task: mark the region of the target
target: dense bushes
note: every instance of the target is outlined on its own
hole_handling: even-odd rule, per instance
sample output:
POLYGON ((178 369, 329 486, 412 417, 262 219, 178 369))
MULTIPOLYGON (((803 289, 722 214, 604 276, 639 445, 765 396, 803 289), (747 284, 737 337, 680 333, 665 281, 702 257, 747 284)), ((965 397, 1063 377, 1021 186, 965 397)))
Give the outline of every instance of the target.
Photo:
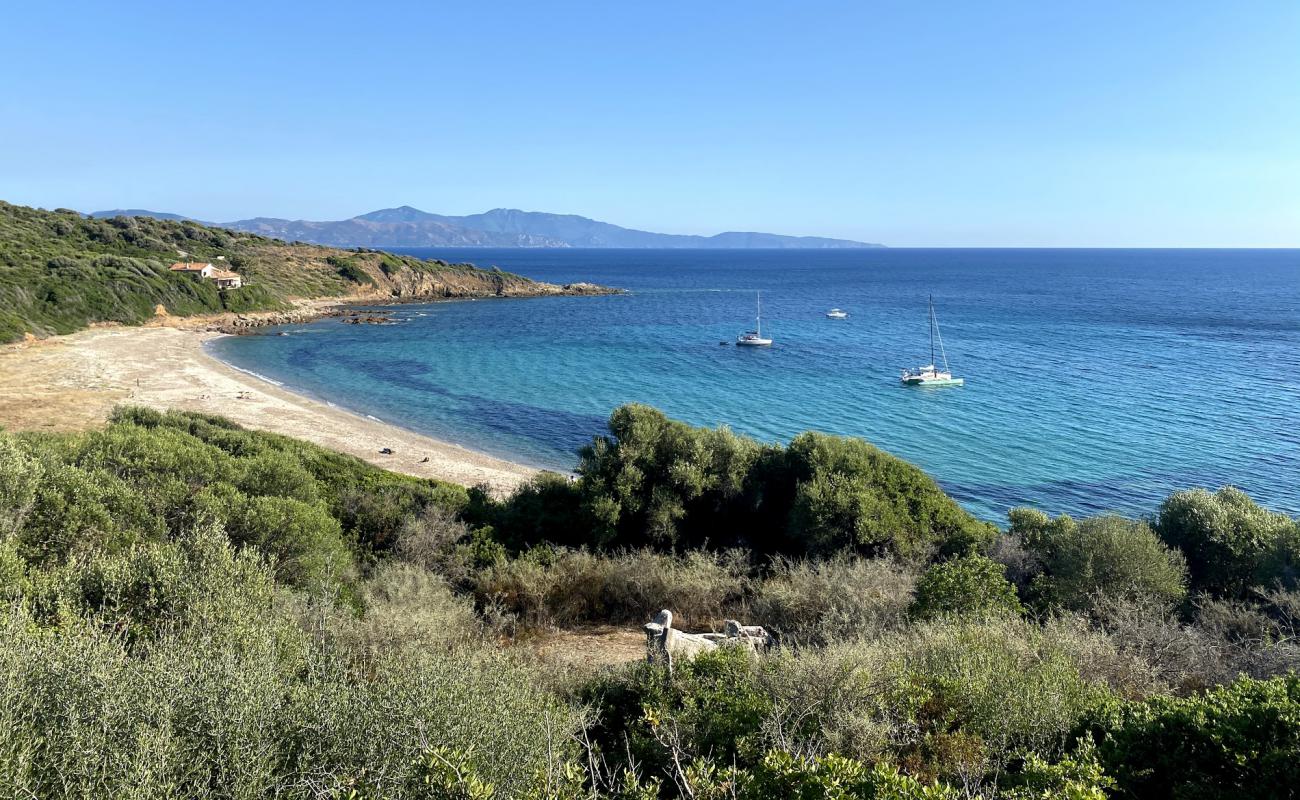
MULTIPOLYGON (((411 619, 392 620, 391 611, 365 626, 373 633, 360 637, 347 617, 300 623, 284 610, 270 572, 248 553, 239 556, 214 532, 199 532, 178 545, 151 543, 125 557, 131 564, 102 563, 78 576, 67 572, 41 600, 62 609, 59 627, 43 628, 19 606, 0 614, 0 795, 48 797, 320 797, 356 791, 375 797, 425 797, 417 757, 431 741, 469 755, 473 768, 508 796, 522 796, 553 764, 570 758, 580 716, 543 692, 535 670, 495 648, 435 635, 441 627, 410 633, 411 619)), ((375 590, 401 595, 403 579, 389 574, 375 590)))
POLYGON ((1188 698, 1156 697, 1144 702, 1118 704, 1091 713, 1081 729, 1099 743, 1098 750, 1107 773, 1114 777, 1125 796, 1152 798, 1292 798, 1300 782, 1300 679, 1294 674, 1261 682, 1247 679, 1188 698))
POLYGON ((1078 521, 1017 508, 1003 536, 964 515, 916 470, 861 443, 808 434, 784 449, 678 424, 630 406, 585 455, 580 480, 542 475, 510 499, 392 474, 326 450, 201 415, 122 409, 105 429, 78 435, 0 435, 0 796, 442 797, 633 800, 660 798, 1041 798, 1289 796, 1300 750, 1300 593, 1292 588, 1297 526, 1232 490, 1174 495, 1151 525, 1107 515, 1078 521), (782 646, 761 656, 725 647, 665 668, 640 661, 603 670, 539 668, 525 642, 561 626, 624 625, 621 654, 640 646, 638 625, 663 606, 686 628, 709 629, 730 618, 768 625, 782 646))
POLYGON ((473 587, 481 601, 515 616, 527 627, 604 623, 627 624, 644 622, 648 609, 672 608, 683 624, 707 627, 735 609, 746 592, 749 566, 743 554, 717 554, 695 550, 679 558, 645 549, 602 556, 585 551, 538 548, 511 562, 504 560, 485 569, 474 578, 473 587))
POLYGON ((680 765, 702 762, 758 770, 773 751, 811 758, 842 756, 904 770, 924 784, 939 780, 970 788, 985 785, 997 775, 1023 770, 1022 755, 1032 752, 1055 763, 1062 755, 1081 716, 1112 698, 1109 680, 1124 672, 1098 673, 1097 662, 1122 663, 1103 638, 1078 626, 1056 624, 1041 628, 1027 621, 1004 620, 979 622, 944 621, 887 634, 873 641, 838 645, 755 661, 740 650, 719 650, 681 665, 670 678, 658 667, 641 664, 599 678, 585 687, 583 697, 599 712, 593 736, 613 749, 601 755, 625 766, 638 762, 646 774, 670 785, 687 780, 680 765))
POLYGON ((357 460, 283 437, 248 432, 219 419, 192 414, 163 414, 143 409, 123 409, 106 429, 81 435, 12 437, 0 434, 0 520, 23 558, 40 568, 63 564, 86 552, 120 553, 139 543, 174 538, 203 525, 219 525, 235 543, 256 549, 270 560, 280 581, 330 594, 349 582, 355 566, 392 547, 389 529, 404 523, 389 517, 441 507, 459 508, 465 501, 464 489, 388 473, 357 460), (351 492, 367 490, 362 503, 351 492))
POLYGON ((747 610, 736 614, 759 622, 778 636, 784 645, 795 647, 874 638, 888 631, 902 627, 906 622, 917 579, 914 570, 901 562, 886 558, 867 559, 842 553, 830 559, 793 561, 779 557, 769 567, 762 579, 755 582, 747 610))
POLYGON ((493 526, 502 538, 518 547, 545 541, 557 544, 587 544, 598 548, 651 546, 662 549, 743 547, 761 556, 776 554, 828 556, 844 548, 872 555, 894 554, 922 558, 934 551, 956 554, 978 550, 993 539, 994 529, 967 514, 922 471, 859 440, 808 433, 795 438, 788 447, 765 446, 724 429, 694 428, 667 418, 659 411, 637 404, 615 409, 609 420, 610 436, 599 437, 581 453, 578 484, 569 488, 551 479, 536 482, 503 505, 479 499, 476 519, 493 526))
POLYGON ((1300 561, 1300 540, 1296 522, 1283 515, 1269 512, 1256 504, 1242 491, 1228 486, 1214 494, 1202 489, 1174 493, 1161 505, 1155 528, 1163 540, 1186 555, 1190 572, 1192 589, 1219 595, 1242 596, 1251 586, 1283 583, 1294 589, 1297 579, 1296 566, 1300 561))
POLYGON ((1145 523, 1107 515, 1076 521, 1066 516, 1050 519, 1042 513, 1026 509, 1016 509, 1011 515, 1011 536, 1019 537, 1023 546, 1035 556, 1037 574, 1028 592, 1041 607, 1087 610, 1100 598, 1111 600, 1148 599, 1164 603, 1176 603, 1186 595, 1187 573, 1183 554, 1165 546, 1145 523))

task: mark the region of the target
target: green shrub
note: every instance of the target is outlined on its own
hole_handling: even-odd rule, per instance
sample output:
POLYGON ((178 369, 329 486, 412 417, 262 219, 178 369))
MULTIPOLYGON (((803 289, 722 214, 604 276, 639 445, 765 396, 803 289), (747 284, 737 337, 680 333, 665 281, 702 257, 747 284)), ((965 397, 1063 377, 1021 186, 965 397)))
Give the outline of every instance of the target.
POLYGON ((255 547, 270 556, 278 579, 297 587, 331 590, 343 580, 351 564, 351 557, 343 542, 341 525, 320 506, 285 497, 262 496, 249 498, 242 509, 233 510, 228 524, 231 539, 238 544, 255 547))
POLYGON ((433 741, 470 755, 473 767, 507 797, 532 791, 548 771, 577 757, 572 743, 580 716, 543 691, 539 672, 496 647, 470 644, 476 624, 465 602, 453 599, 439 580, 405 566, 381 571, 365 588, 367 611, 363 618, 300 605, 285 593, 252 550, 236 551, 219 531, 207 528, 172 542, 145 542, 123 553, 98 555, 38 576, 26 601, 0 610, 0 793, 16 796, 312 797, 355 789, 364 796, 423 797, 417 757, 433 741), (28 608, 59 610, 56 615, 31 615, 28 608))
POLYGON ((1106 772, 1114 777, 1123 796, 1151 798, 1283 798, 1293 796, 1300 779, 1300 677, 1293 675, 1262 681, 1246 679, 1188 698, 1160 696, 1147 701, 1105 705, 1090 714, 1081 729, 1096 740, 1106 772))
POLYGON ((1054 531, 1034 538, 1034 547, 1042 559, 1046 571, 1034 582, 1035 593, 1044 606, 1083 610, 1093 607, 1099 598, 1132 599, 1148 598, 1157 602, 1175 604, 1185 596, 1187 582, 1185 561, 1181 554, 1166 547, 1146 524, 1111 515, 1058 525, 1054 531))
POLYGON ((927 554, 935 546, 947 553, 961 553, 981 549, 993 539, 994 529, 967 514, 919 469, 860 440, 805 432, 793 440, 785 455, 796 482, 790 527, 811 552, 829 553, 847 546, 873 554, 892 552, 910 556, 927 554))
POLYGON ((335 267, 339 275, 349 282, 358 284, 375 285, 375 281, 359 264, 356 258, 332 255, 327 258, 328 263, 335 267))
POLYGON ((939 622, 920 626, 875 646, 886 664, 885 708, 897 727, 915 729, 920 735, 904 748, 903 761, 916 774, 950 776, 996 770, 1021 753, 1032 752, 1051 757, 1060 753, 1072 728, 1088 709, 1113 696, 1099 676, 1088 676, 1098 655, 1109 656, 1107 644, 1092 634, 1069 626, 1055 625, 1043 628, 1022 620, 1006 619, 988 622, 939 622), (969 753, 946 751, 942 745, 956 736, 974 745, 969 753))
POLYGON ((106 471, 81 469, 55 462, 45 467, 43 478, 32 505, 17 535, 25 557, 32 562, 42 564, 59 562, 80 550, 95 549, 118 550, 142 538, 151 539, 161 538, 166 531, 166 522, 146 493, 106 471))
POLYGON ((1243 491, 1228 486, 1213 494, 1203 489, 1174 493, 1162 504, 1155 525, 1156 531, 1166 543, 1181 550, 1187 558, 1192 590, 1206 592, 1220 596, 1242 596, 1250 586, 1271 583, 1277 576, 1260 574, 1261 567, 1268 564, 1279 539, 1294 531, 1296 522, 1283 515, 1270 512, 1255 504, 1243 491))
POLYGON ((637 664, 618 672, 600 676, 582 690, 582 699, 593 706, 597 717, 590 733, 609 746, 600 755, 627 769, 640 765, 643 774, 668 784, 673 783, 674 761, 708 758, 726 764, 751 764, 758 756, 759 730, 771 707, 770 700, 756 685, 758 663, 741 648, 718 648, 676 665, 671 678, 661 665, 637 664))
POLYGON ((826 555, 847 548, 870 554, 928 555, 931 550, 957 554, 982 549, 993 537, 996 529, 969 516, 920 470, 859 440, 808 433, 796 437, 788 447, 764 446, 724 429, 691 428, 645 406, 629 405, 615 410, 609 419, 610 436, 599 437, 583 451, 580 466, 582 507, 593 528, 595 546, 716 547, 741 546, 761 554, 826 555))
POLYGON ((484 489, 472 489, 465 516, 471 523, 493 527, 505 545, 517 552, 539 544, 550 544, 569 547, 592 546, 596 522, 584 503, 582 488, 578 483, 556 473, 542 472, 523 484, 504 500, 496 500, 484 489))
POLYGON ((597 545, 654 543, 663 546, 696 543, 707 537, 700 528, 702 523, 723 514, 741 494, 748 470, 759 452, 756 444, 725 429, 697 429, 669 419, 655 409, 639 405, 627 405, 614 410, 609 421, 610 437, 600 437, 583 450, 579 469, 589 512, 594 519, 597 545))
POLYGON ((979 616, 1009 614, 1019 614, 1023 610, 1012 585, 1004 576, 1005 570, 1002 565, 983 556, 971 555, 932 565, 922 574, 916 586, 916 596, 911 611, 918 619, 932 619, 948 615, 979 616))
POLYGON ((29 453, 11 436, 0 430, 0 542, 13 535, 23 526, 27 516, 35 504, 44 471, 41 463, 29 453))
POLYGON ((249 496, 273 496, 293 499, 308 503, 314 503, 319 499, 320 489, 315 477, 291 454, 280 451, 269 451, 244 460, 243 472, 234 485, 249 496))
MULTIPOLYGON (((734 795, 741 800, 766 800, 770 798, 835 798, 845 800, 956 800, 965 796, 956 787, 938 783, 927 784, 900 772, 890 765, 880 764, 870 767, 860 762, 832 754, 804 760, 786 752, 774 751, 751 769, 726 775, 738 788, 734 795)), ((731 797, 720 787, 718 797, 731 797)))

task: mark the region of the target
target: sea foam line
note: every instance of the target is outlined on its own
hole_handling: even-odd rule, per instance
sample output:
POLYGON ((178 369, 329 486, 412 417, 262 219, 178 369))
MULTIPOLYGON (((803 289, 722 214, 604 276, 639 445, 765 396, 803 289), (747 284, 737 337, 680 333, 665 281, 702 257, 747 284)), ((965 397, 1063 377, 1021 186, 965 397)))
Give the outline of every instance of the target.
POLYGON ((262 374, 237 366, 228 362, 221 362, 235 370, 278 387, 284 387, 285 384, 262 374))

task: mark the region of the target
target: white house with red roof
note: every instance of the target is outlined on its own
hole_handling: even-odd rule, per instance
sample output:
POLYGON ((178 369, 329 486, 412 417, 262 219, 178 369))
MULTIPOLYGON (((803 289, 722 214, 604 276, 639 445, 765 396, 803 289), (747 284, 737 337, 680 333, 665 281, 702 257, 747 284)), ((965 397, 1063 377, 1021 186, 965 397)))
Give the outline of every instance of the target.
POLYGON ((239 289, 242 285, 242 277, 233 271, 216 267, 212 263, 196 262, 176 262, 169 267, 171 271, 186 275, 196 280, 212 280, 218 289, 239 289))

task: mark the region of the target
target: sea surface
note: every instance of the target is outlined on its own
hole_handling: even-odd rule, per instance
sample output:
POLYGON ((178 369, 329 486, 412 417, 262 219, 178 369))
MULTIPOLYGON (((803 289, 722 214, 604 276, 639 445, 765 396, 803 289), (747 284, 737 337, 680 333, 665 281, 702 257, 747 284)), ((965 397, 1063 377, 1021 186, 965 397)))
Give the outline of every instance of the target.
POLYGON ((806 429, 861 437, 922 467, 970 511, 1001 522, 1009 508, 1028 504, 1053 513, 1150 515, 1170 491, 1235 484, 1272 509, 1300 515, 1300 250, 962 250, 890 249, 841 251, 499 250, 441 248, 406 252, 504 269, 550 282, 590 281, 629 289, 624 296, 465 301, 392 307, 399 324, 353 326, 331 319, 215 341, 212 351, 223 360, 339 406, 513 460, 561 471, 574 468, 577 449, 602 432, 610 410, 626 402, 648 403, 693 424, 726 426, 766 441, 784 441, 806 429), (948 362, 967 385, 959 388, 906 388, 898 380, 900 369, 930 362, 927 296, 933 295, 948 362), (770 349, 739 348, 730 343, 754 322, 756 293, 762 290, 762 331, 776 340, 770 349), (825 318, 831 306, 848 311, 846 321, 825 318))

